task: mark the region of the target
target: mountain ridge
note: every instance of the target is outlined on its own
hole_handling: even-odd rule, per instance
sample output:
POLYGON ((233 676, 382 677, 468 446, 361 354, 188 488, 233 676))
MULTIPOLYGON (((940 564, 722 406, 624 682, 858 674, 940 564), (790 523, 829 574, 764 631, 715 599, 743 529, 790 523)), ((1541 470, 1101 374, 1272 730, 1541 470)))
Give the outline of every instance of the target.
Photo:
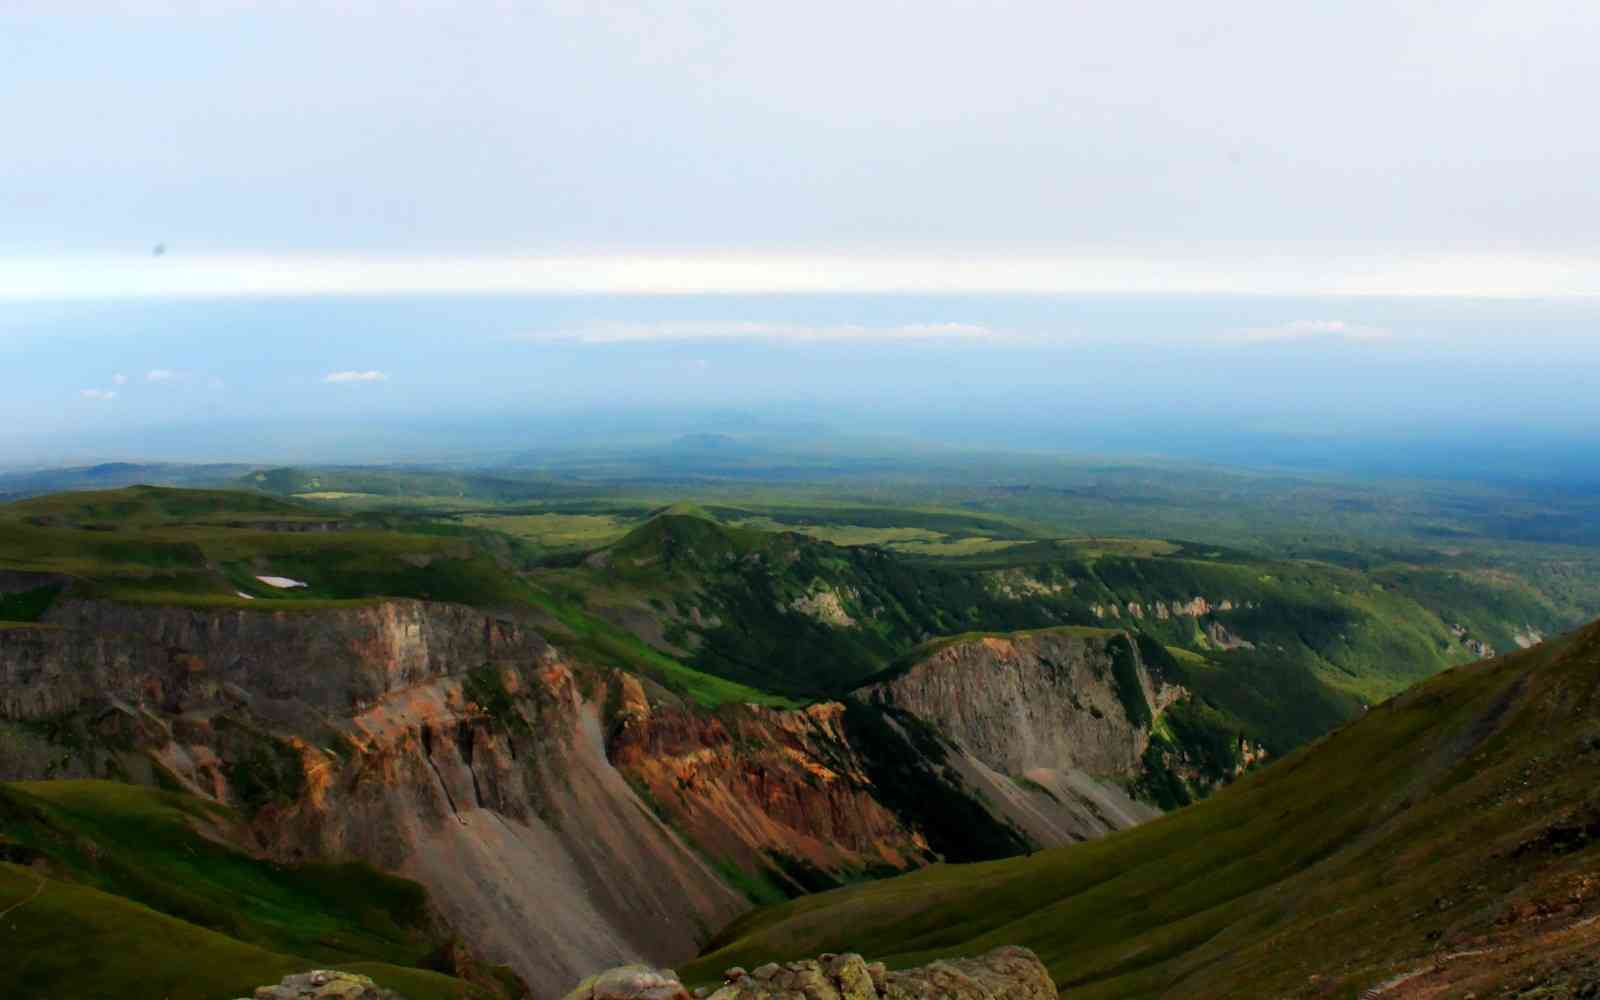
POLYGON ((1035 949, 1061 986, 1077 997, 1349 994, 1422 970, 1413 981, 1504 983, 1534 968, 1541 975, 1564 976, 1600 939, 1600 927, 1583 915, 1600 900, 1600 798, 1600 622, 1528 651, 1453 669, 1370 710, 1364 717, 1177 813, 1089 844, 965 868, 940 868, 800 900, 740 918, 684 975, 707 980, 728 965, 850 947, 885 956, 891 965, 915 963, 934 954, 969 954, 1002 941, 1035 949))

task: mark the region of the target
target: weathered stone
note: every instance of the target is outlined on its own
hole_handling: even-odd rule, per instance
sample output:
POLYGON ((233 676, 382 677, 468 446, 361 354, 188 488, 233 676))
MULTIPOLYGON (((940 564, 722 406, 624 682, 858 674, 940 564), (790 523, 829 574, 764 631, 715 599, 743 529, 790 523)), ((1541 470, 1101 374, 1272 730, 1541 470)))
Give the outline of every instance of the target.
POLYGON ((690 995, 671 970, 658 970, 642 965, 632 965, 609 970, 588 978, 567 996, 566 1000, 690 1000, 690 995))
MULTIPOLYGON (((709 1000, 1057 1000, 1057 990, 1044 965, 1032 951, 1019 947, 1001 947, 979 957, 936 961, 920 968, 889 972, 882 963, 868 963, 858 954, 828 955, 819 960, 764 964, 747 974, 738 966, 727 971, 729 982, 709 995, 709 1000)), ((649 979, 640 975, 641 966, 632 966, 591 977, 566 1000, 629 1000, 634 997, 658 1000, 657 994, 646 992, 605 994, 594 988, 601 980, 641 985, 649 979)), ((677 987, 677 978, 666 972, 657 974, 660 980, 677 987)), ((695 997, 707 996, 703 990, 696 990, 695 997)))
POLYGON ((405 1000, 401 995, 378 986, 370 977, 332 970, 315 970, 286 976, 277 986, 261 986, 253 992, 254 1000, 405 1000))
POLYGON ((881 992, 881 977, 871 972, 874 967, 880 970, 886 968, 880 963, 868 964, 859 954, 846 954, 839 958, 830 971, 838 985, 842 1000, 870 1000, 881 992))

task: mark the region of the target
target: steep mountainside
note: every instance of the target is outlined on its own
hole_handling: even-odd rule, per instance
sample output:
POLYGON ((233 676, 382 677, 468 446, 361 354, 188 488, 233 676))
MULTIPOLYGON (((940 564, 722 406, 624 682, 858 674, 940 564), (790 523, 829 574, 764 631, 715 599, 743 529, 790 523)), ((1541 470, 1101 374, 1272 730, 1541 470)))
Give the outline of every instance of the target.
POLYGON ((1176 805, 1202 795, 1268 755, 1178 684, 1173 656, 1144 636, 1119 630, 1071 627, 941 640, 857 693, 872 702, 895 706, 927 722, 986 767, 1046 790, 1058 801, 1074 800, 1093 815, 1109 807, 1100 788, 1135 786, 1165 805, 1176 805))
MULTIPOLYGON (((360 864, 282 864, 254 857, 231 843, 243 833, 238 814, 207 799, 106 781, 60 780, 0 785, 0 912, 4 917, 0 946, 6 997, 165 997, 174 1000, 204 1000, 250 994, 253 986, 312 964, 358 968, 414 1000, 489 1000, 489 990, 437 970, 467 971, 451 958, 455 950, 429 913, 423 887, 360 864)), ((478 969, 489 986, 512 983, 508 970, 478 969)))
POLYGON ((686 845, 651 813, 605 757, 601 705, 587 697, 572 670, 536 633, 463 607, 404 601, 308 612, 209 611, 64 601, 42 626, 0 630, 8 777, 108 776, 171 783, 248 810, 255 848, 285 860, 359 858, 422 881, 451 928, 491 961, 510 964, 529 982, 561 981, 606 963, 643 957, 661 961, 680 956, 746 904, 686 845))
MULTIPOLYGON (((1038 847, 1084 840, 1146 820, 1155 810, 1131 799, 1123 787, 1140 774, 1136 766, 1095 778, 1081 773, 1044 776, 1041 782, 984 762, 933 723, 896 707, 851 701, 818 703, 796 711, 731 705, 709 713, 668 697, 651 698, 636 678, 619 674, 611 697, 614 710, 609 756, 662 815, 710 855, 738 865, 736 877, 759 898, 829 888, 843 881, 917 867, 932 860, 973 861, 1004 857, 1038 847)), ((1142 730, 1124 724, 1119 732, 1136 764, 1142 730)))
POLYGON ((862 689, 865 696, 900 707, 929 722, 987 764, 1007 774, 1077 770, 1104 776, 1135 778, 1149 741, 1151 721, 1171 703, 1188 694, 1182 687, 1147 669, 1129 636, 1116 630, 1067 629, 947 642, 901 674, 862 689))
POLYGON ((1096 842, 983 865, 943 867, 797 901, 740 918, 685 978, 710 982, 726 967, 853 948, 905 966, 948 953, 977 954, 1005 941, 1037 950, 1064 991, 1082 997, 1216 996, 1461 996, 1551 984, 1541 996, 1587 996, 1600 982, 1592 957, 1600 943, 1600 797, 1600 628, 1598 624, 1529 651, 1454 669, 1372 709, 1359 721, 1183 810, 1096 842))

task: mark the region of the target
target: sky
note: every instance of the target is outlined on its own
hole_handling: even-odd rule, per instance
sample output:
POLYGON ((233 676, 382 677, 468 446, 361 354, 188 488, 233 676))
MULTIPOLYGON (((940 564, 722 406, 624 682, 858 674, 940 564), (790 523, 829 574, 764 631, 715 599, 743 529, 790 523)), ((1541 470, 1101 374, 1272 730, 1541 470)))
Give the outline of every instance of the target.
POLYGON ((1237 3, 916 2, 694 3, 311 0, 10 0, 0 13, 0 120, 7 122, 0 210, 0 297, 398 291, 923 291, 1594 294, 1600 249, 1600 133, 1588 125, 1600 83, 1600 15, 1590 3, 1541 0, 1310 4, 1247 0, 1237 3))
POLYGON ((1344 435, 1376 454, 1404 434, 1540 454, 1577 466, 1600 437, 1600 405, 1583 384, 1600 356, 1600 131, 1590 126, 1600 82, 1600 10, 1577 2, 1119 4, 975 2, 649 3, 321 0, 9 0, 0 22, 0 465, 128 458, 389 458, 441 454, 595 425, 595 414, 634 414, 629 428, 699 426, 722 415, 1040 447, 1179 449, 1243 458, 1344 435))

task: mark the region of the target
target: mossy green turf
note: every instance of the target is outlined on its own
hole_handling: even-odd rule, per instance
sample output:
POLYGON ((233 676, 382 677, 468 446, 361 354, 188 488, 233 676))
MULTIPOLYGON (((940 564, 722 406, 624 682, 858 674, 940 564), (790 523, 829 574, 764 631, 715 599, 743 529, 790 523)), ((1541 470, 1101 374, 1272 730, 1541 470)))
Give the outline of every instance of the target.
POLYGON ((423 887, 358 864, 279 865, 253 858, 217 839, 234 821, 228 809, 184 794, 108 782, 83 780, 0 784, 0 857, 19 863, 0 864, 0 912, 14 906, 0 924, 7 996, 141 998, 155 996, 201 1000, 241 995, 292 972, 320 966, 354 967, 416 998, 486 996, 464 982, 416 967, 441 945, 431 930, 423 887))
POLYGON ((1290 995, 1318 974, 1332 996, 1349 997, 1391 974, 1491 929, 1509 901, 1600 866, 1600 841, 1578 839, 1566 847, 1541 847, 1552 824, 1600 825, 1600 626, 1591 626, 1569 639, 1493 661, 1453 669, 1370 711, 1365 717, 1197 804, 1130 831, 1025 858, 971 865, 942 865, 910 875, 814 896, 750 914, 723 932, 707 955, 684 970, 689 981, 705 981, 729 967, 851 949, 904 966, 955 953, 973 954, 1001 944, 1022 944, 1040 953, 1060 987, 1075 997, 1290 995))

